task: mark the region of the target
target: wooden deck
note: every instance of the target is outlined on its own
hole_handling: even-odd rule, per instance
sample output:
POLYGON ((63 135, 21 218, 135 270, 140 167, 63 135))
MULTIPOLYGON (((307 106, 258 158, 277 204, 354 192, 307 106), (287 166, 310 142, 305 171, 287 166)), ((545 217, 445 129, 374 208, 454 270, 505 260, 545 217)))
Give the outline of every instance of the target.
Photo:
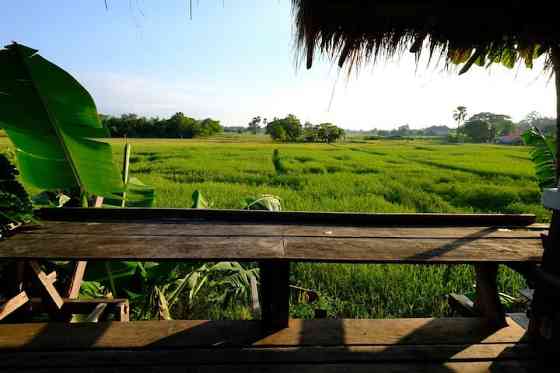
MULTIPOLYGON (((215 261, 229 260, 258 262, 260 267, 260 300, 262 320, 248 321, 153 321, 120 323, 74 324, 60 323, 0 324, 0 371, 67 372, 264 372, 426 372, 433 373, 530 372, 534 367, 534 355, 524 336, 526 331, 505 314, 498 295, 497 273, 500 263, 537 276, 543 252, 541 235, 548 227, 534 224, 534 216, 528 215, 276 213, 257 211, 170 209, 46 209, 40 211, 41 225, 28 226, 0 242, 0 259, 27 261, 49 283, 37 264, 39 259, 82 260, 134 260, 215 261), (476 274, 476 298, 473 304, 474 318, 371 320, 289 320, 289 286, 290 262, 302 262, 431 264, 473 264, 476 274)), ((64 303, 60 310, 77 302, 64 303)))
POLYGON ((233 371, 304 372, 344 371, 353 372, 525 372, 534 364, 530 347, 524 339, 524 330, 509 318, 507 327, 497 330, 488 327, 484 320, 476 318, 350 320, 290 320, 289 327, 273 333, 264 333, 257 321, 145 321, 125 323, 73 324, 42 324, 0 325, 0 372, 16 368, 20 371, 71 371, 106 372, 144 371, 157 372, 229 372, 233 371))

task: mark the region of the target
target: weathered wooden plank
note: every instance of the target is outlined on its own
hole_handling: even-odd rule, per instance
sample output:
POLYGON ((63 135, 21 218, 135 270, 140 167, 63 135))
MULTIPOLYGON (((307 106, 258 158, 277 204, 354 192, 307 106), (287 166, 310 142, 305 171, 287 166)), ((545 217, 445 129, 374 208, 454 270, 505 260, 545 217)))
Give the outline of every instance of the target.
POLYGON ((0 301, 0 320, 2 320, 14 312, 22 306, 26 304, 29 300, 27 293, 24 290, 17 295, 9 299, 4 301, 0 301))
POLYGON ((474 303, 466 296, 462 294, 456 294, 452 293, 448 295, 448 303, 451 309, 459 314, 459 315, 467 317, 471 317, 475 316, 477 312, 475 311, 474 307, 474 303))
MULTIPOLYGON (((421 362, 403 363, 394 362, 386 363, 363 363, 353 364, 349 363, 327 364, 308 364, 304 363, 296 364, 289 363, 281 364, 262 364, 236 365, 213 364, 203 365, 165 365, 160 364, 142 367, 113 364, 109 367, 93 367, 83 366, 91 373, 120 373, 124 372, 143 373, 154 373, 158 372, 171 373, 179 372, 184 373, 203 373, 207 372, 230 373, 244 372, 249 373, 283 373, 287 372, 310 373, 322 372, 327 373, 337 373, 341 372, 354 373, 477 373, 494 373, 498 372, 517 373, 535 373, 535 364, 531 361, 483 361, 479 362, 462 362, 440 363, 421 362)), ((57 373, 76 372, 76 367, 59 367, 57 373)), ((35 373, 52 372, 48 369, 16 370, 20 372, 31 372, 35 373)))
POLYGON ((107 235, 142 236, 197 236, 230 237, 245 236, 256 237, 283 237, 287 236, 302 237, 359 238, 505 238, 517 238, 540 239, 540 234, 547 229, 531 229, 527 227, 512 227, 508 228, 492 227, 386 227, 366 227, 322 225, 282 224, 245 224, 223 222, 201 223, 186 222, 180 223, 124 222, 79 222, 47 221, 38 226, 28 227, 19 234, 64 234, 97 235, 100 231, 107 235))
POLYGON ((286 259, 306 261, 346 262, 423 263, 427 262, 440 263, 465 263, 488 262, 504 263, 513 262, 540 262, 542 253, 541 244, 536 240, 508 239, 493 240, 487 239, 376 239, 298 238, 289 237, 284 239, 285 243, 286 259))
POLYGON ((263 324, 266 330, 275 330, 288 327, 289 313, 289 298, 290 294, 289 285, 289 276, 290 266, 289 262, 269 262, 265 261, 259 263, 261 288, 260 296, 261 302, 261 312, 263 324))
POLYGON ((164 236, 150 237, 115 237, 102 235, 94 236, 85 236, 77 235, 70 238, 66 235, 41 235, 34 238, 27 236, 16 236, 12 239, 0 242, 0 258, 12 258, 16 257, 29 258, 90 260, 97 259, 198 259, 202 260, 227 259, 251 260, 280 258, 284 257, 284 247, 282 239, 274 238, 251 238, 175 237, 164 236))
POLYGON ((416 225, 421 226, 525 226, 535 223, 535 216, 528 214, 452 214, 424 213, 398 214, 310 212, 280 212, 249 210, 195 209, 133 208, 102 210, 78 208, 67 208, 63 209, 45 208, 37 211, 39 218, 46 220, 88 221, 124 221, 139 220, 160 221, 187 220, 219 220, 231 222, 237 222, 241 221, 263 223, 287 223, 326 224, 404 226, 416 225))
POLYGON ((37 236, 27 235, 17 235, 0 243, 0 258, 25 259, 35 258, 89 260, 97 259, 150 260, 182 259, 205 260, 239 260, 244 261, 279 260, 341 262, 418 263, 430 262, 437 263, 462 263, 493 262, 499 263, 528 262, 538 263, 541 259, 542 249, 540 241, 523 239, 439 239, 427 238, 423 239, 381 238, 370 239, 350 238, 295 237, 277 238, 231 237, 207 237, 141 236, 74 235, 71 240, 67 235, 56 235, 46 234, 37 236))
MULTIPOLYGON (((85 315, 89 314, 100 304, 107 304, 108 306, 107 313, 115 313, 115 319, 118 321, 128 321, 128 312, 129 303, 128 299, 117 298, 111 299, 107 298, 93 299, 77 299, 63 298, 63 305, 60 312, 67 315, 76 314, 80 314, 85 315)), ((45 312, 48 311, 40 298, 31 298, 31 302, 32 308, 38 312, 45 312)))
POLYGON ((49 307, 53 310, 60 310, 63 304, 62 298, 53 284, 52 280, 40 267, 39 263, 33 260, 29 262, 29 264, 33 271, 41 290, 43 294, 43 302, 49 307))
POLYGON ((264 363, 275 364, 298 363, 319 364, 344 362, 348 363, 383 362, 427 362, 501 360, 529 360, 535 357, 530 345, 523 343, 515 344, 501 343, 499 344, 450 345, 402 345, 380 346, 338 346, 258 347, 229 347, 135 350, 50 351, 46 352, 2 352, 0 367, 49 367, 70 366, 81 367, 85 364, 90 367, 101 366, 114 366, 117 361, 119 365, 142 366, 156 365, 161 363, 190 365, 199 364, 245 364, 264 363))
POLYGON ((78 298, 81 286, 85 273, 87 262, 85 261, 76 261, 75 265, 69 286, 66 293, 66 297, 72 299, 76 299, 78 298))
POLYGON ((524 330, 511 320, 507 319, 508 326, 497 330, 488 325, 487 320, 480 318, 440 318, 436 319, 397 319, 351 320, 347 319, 289 320, 289 327, 271 333, 263 330, 260 321, 209 321, 191 320, 116 322, 101 322, 97 324, 40 323, 24 324, 0 324, 0 351, 13 349, 31 351, 51 350, 114 349, 123 349, 146 348, 153 349, 195 347, 257 346, 261 347, 282 346, 318 346, 379 345, 454 344, 461 345, 507 343, 514 344, 524 340, 524 330))

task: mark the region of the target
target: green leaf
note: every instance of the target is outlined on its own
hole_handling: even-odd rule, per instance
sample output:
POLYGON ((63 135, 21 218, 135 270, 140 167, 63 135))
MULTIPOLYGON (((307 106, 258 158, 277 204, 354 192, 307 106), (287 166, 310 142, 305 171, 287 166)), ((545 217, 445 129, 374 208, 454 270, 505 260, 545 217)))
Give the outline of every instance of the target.
POLYGON ((197 209, 204 208, 208 208, 209 206, 208 202, 207 201, 198 190, 195 190, 192 195, 192 202, 193 200, 192 208, 199 208, 197 209))
POLYGON ((250 197, 245 199, 243 209, 255 210, 282 211, 281 201, 280 197, 274 195, 264 194, 257 198, 250 197))
POLYGON ((532 147, 530 154, 530 156, 535 166, 537 180, 541 188, 547 188, 556 186, 556 170, 555 145, 550 141, 535 127, 531 127, 521 135, 523 140, 524 140, 525 144, 532 147))
MULTIPOLYGON (((155 191, 153 187, 148 186, 143 183, 136 177, 131 177, 125 187, 125 192, 124 197, 126 207, 153 207, 155 203, 155 191)), ((104 203, 103 201, 104 206, 121 207, 123 197, 115 196, 110 198, 105 198, 104 203)))
POLYGON ((155 200, 155 191, 153 187, 143 184, 139 179, 135 177, 131 177, 125 187, 126 192, 125 199, 127 207, 153 207, 155 200))
POLYGON ((13 43, 0 51, 0 124, 16 147, 16 153, 22 177, 28 182, 39 188, 51 190, 77 188, 82 192, 102 196, 110 196, 124 190, 120 174, 113 163, 110 145, 98 139, 109 137, 109 132, 100 121, 93 100, 87 91, 67 72, 38 55, 37 51, 19 44, 13 43))

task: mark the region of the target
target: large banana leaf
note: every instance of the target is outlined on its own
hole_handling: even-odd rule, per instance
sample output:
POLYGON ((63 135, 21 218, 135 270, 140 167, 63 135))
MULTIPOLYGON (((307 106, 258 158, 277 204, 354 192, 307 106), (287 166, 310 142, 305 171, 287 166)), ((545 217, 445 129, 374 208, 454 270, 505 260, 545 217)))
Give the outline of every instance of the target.
POLYGON ((531 146, 530 157, 534 164, 538 183, 541 188, 548 188, 556 186, 556 169, 555 146, 553 140, 546 138, 536 127, 532 127, 522 134, 522 137, 526 145, 531 146))
POLYGON ((98 140, 109 137, 109 132, 99 119, 94 102, 90 95, 75 79, 62 69, 43 58, 35 50, 14 42, 0 51, 0 127, 4 128, 17 150, 17 157, 21 174, 26 181, 39 188, 46 189, 79 189, 81 193, 86 193, 102 196, 110 196, 124 190, 120 174, 113 162, 110 145, 98 140))

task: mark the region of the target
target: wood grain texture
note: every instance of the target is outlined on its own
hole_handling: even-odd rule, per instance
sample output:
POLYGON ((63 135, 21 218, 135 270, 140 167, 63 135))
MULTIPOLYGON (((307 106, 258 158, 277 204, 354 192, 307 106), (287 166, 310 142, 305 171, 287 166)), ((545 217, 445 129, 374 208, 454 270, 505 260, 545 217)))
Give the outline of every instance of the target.
POLYGON ((2 320, 14 312, 29 301, 29 297, 24 290, 17 295, 7 300, 3 304, 0 300, 0 320, 2 320))
POLYGON ((540 233, 545 232, 547 228, 515 227, 506 228, 495 226, 456 227, 450 226, 432 227, 428 226, 420 227, 403 226, 395 227, 318 225, 310 223, 288 224, 275 224, 243 223, 219 221, 213 222, 194 222, 190 221, 176 222, 127 221, 123 222, 87 222, 45 221, 39 225, 26 227, 19 231, 28 234, 57 234, 80 235, 95 235, 100 233, 114 235, 139 236, 157 236, 168 235, 189 237, 193 236, 204 237, 242 237, 246 236, 265 237, 316 237, 339 238, 461 238, 469 237, 474 238, 518 238, 535 239, 540 238, 540 233))
POLYGON ((374 227, 259 224, 189 223, 143 222, 116 223, 74 222, 46 222, 39 227, 30 227, 9 238, 0 242, 0 258, 30 259, 34 258, 90 260, 98 259, 149 260, 183 259, 188 260, 237 260, 241 261, 280 260, 339 262, 466 263, 489 261, 501 263, 529 262, 539 263, 542 255, 541 230, 518 228, 509 229, 493 227, 374 227))
POLYGON ((26 324, 0 324, 0 351, 13 350, 24 351, 110 349, 163 349, 193 347, 228 347, 239 346, 252 347, 351 346, 366 346, 451 344, 460 345, 505 343, 516 344, 524 341, 524 330, 508 317, 507 322, 508 326, 497 330, 489 325, 484 318, 440 318, 438 319, 397 319, 351 320, 347 319, 289 320, 289 327, 272 333, 265 331, 259 321, 211 321, 191 320, 115 322, 101 322, 97 324, 40 323, 26 324))

